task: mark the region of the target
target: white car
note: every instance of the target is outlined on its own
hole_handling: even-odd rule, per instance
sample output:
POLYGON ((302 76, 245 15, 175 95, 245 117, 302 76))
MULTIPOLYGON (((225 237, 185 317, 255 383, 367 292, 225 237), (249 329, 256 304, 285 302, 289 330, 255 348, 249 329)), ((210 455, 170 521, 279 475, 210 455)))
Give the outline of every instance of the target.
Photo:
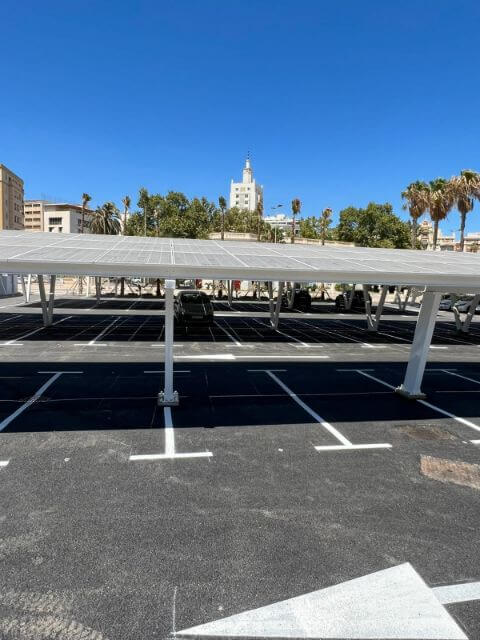
POLYGON ((449 311, 452 309, 453 303, 452 299, 450 298, 445 298, 440 301, 439 309, 442 310, 449 311))
MULTIPOLYGON (((461 313, 467 313, 469 310, 472 300, 459 300, 459 301, 455 303, 454 307, 461 313)), ((477 305, 476 309, 475 310, 476 312, 480 312, 480 305, 477 305)))

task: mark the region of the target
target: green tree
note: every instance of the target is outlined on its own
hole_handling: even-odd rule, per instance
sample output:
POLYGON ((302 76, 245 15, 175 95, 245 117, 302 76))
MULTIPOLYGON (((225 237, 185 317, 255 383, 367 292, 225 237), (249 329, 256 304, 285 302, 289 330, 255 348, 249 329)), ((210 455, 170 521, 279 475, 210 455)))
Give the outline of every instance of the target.
POLYGON ((437 246, 439 222, 445 219, 452 208, 454 203, 454 195, 452 185, 449 181, 443 178, 437 178, 429 182, 429 205, 428 207, 431 219, 434 225, 433 238, 433 249, 435 250, 437 246))
POLYGON ((262 232, 262 223, 264 222, 263 217, 263 200, 260 196, 260 198, 255 209, 255 213, 257 217, 257 241, 260 241, 261 236, 262 232))
POLYGON ((81 233, 84 233, 85 217, 85 210, 87 205, 91 200, 91 196, 87 193, 83 193, 82 196, 82 205, 81 226, 81 233))
POLYGON ((291 243, 293 244, 295 240, 295 228, 296 216, 300 213, 301 209, 301 202, 298 198, 294 198, 296 199, 293 199, 291 204, 292 214, 292 230, 291 243))
POLYGON ((327 237, 330 225, 332 221, 331 218, 333 212, 331 208, 327 207, 322 212, 321 216, 319 220, 319 230, 321 242, 322 246, 325 245, 325 241, 327 237))
POLYGON ((139 196, 137 204, 143 211, 143 235, 147 237, 148 221, 151 205, 150 201, 150 197, 146 188, 142 187, 139 191, 139 196))
POLYGON ((319 220, 316 216, 311 216, 299 220, 299 228, 300 234, 302 238, 314 239, 318 239, 320 236, 319 220))
POLYGON ((414 249, 417 247, 418 226, 418 221, 421 216, 425 214, 429 207, 429 187, 424 181, 417 181, 408 185, 401 195, 406 202, 403 206, 403 210, 408 210, 412 221, 412 227, 411 248, 414 249))
POLYGON ((480 174, 474 171, 466 169, 461 171, 460 176, 454 176, 450 181, 450 186, 454 203, 460 214, 460 251, 464 251, 465 237, 465 231, 466 217, 469 212, 473 210, 474 204, 474 199, 480 199, 480 174))
POLYGON ((95 210, 92 215, 90 226, 91 233, 97 234, 114 235, 120 233, 121 228, 121 224, 119 215, 119 211, 113 202, 106 202, 105 204, 95 210))
POLYGON ((339 223, 336 229, 336 237, 342 241, 353 242, 358 246, 396 248, 408 248, 410 244, 410 226, 393 213, 392 205, 388 203, 380 204, 370 202, 365 209, 349 207, 341 211, 339 215, 339 223))

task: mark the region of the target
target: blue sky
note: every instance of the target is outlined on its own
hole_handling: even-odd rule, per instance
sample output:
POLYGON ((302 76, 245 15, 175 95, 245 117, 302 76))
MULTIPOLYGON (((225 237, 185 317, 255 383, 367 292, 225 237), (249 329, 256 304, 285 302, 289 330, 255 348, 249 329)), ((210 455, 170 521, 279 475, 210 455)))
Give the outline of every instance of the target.
MULTIPOLYGON (((369 201, 390 201, 401 214, 400 192, 411 180, 453 175, 465 167, 480 170, 480 105, 478 33, 480 6, 478 0, 186 0, 167 1, 131 0, 19 0, 14 10, 2 12, 2 75, 0 160, 25 179, 26 197, 50 197, 78 201, 83 190, 92 194, 95 205, 130 194, 135 202, 140 185, 158 193, 172 189, 212 199, 228 194, 230 178, 238 179, 247 150, 251 152, 256 177, 265 187, 265 212, 280 202, 287 208, 293 197, 301 198, 303 215, 316 215, 327 205, 337 212, 348 205, 363 206, 369 201)), ((467 222, 467 230, 480 229, 480 202, 467 222)), ((452 213, 442 229, 458 229, 458 217, 452 213)))

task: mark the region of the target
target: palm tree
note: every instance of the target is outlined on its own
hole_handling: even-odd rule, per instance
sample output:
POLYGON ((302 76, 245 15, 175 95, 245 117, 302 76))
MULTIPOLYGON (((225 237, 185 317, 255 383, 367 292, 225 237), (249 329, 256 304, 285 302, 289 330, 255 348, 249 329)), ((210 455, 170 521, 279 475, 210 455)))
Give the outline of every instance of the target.
POLYGON ((226 199, 222 196, 220 196, 218 200, 221 213, 221 238, 222 242, 224 240, 225 224, 225 213, 227 206, 226 199))
POLYGON ((142 187, 139 191, 139 195, 138 206, 143 209, 144 215, 144 236, 147 236, 147 219, 150 197, 146 188, 142 187))
POLYGON ((429 187, 425 181, 417 181, 409 184, 405 190, 401 193, 402 199, 406 200, 406 202, 403 206, 404 211, 408 209, 412 222, 412 237, 411 241, 413 250, 417 247, 418 220, 429 208, 429 187))
POLYGON ((299 214, 301 210, 301 202, 298 198, 294 198, 296 199, 293 199, 291 204, 292 212, 292 232, 291 243, 293 244, 295 240, 295 216, 299 214))
POLYGON ((83 193, 82 196, 82 207, 81 228, 81 233, 85 233, 84 232, 85 212, 86 206, 91 200, 91 196, 87 193, 83 193))
POLYGON ((445 219, 452 208, 454 203, 451 183, 447 180, 443 178, 437 178, 429 182, 429 203, 428 207, 431 218, 434 224, 433 241, 433 249, 435 250, 437 246, 438 232, 439 222, 445 219))
POLYGON ((123 227, 122 231, 123 231, 124 236, 126 232, 127 216, 128 218, 129 209, 131 205, 131 200, 130 198, 127 194, 122 200, 124 207, 123 227))
POLYGON ((319 227, 320 231, 321 245, 324 247, 328 229, 331 223, 332 209, 327 207, 322 212, 321 216, 319 220, 319 227))
POLYGON ((460 176, 454 176, 450 181, 453 200, 460 214, 460 237, 459 250, 464 251, 465 235, 465 230, 466 216, 473 208, 475 198, 480 200, 480 174, 472 170, 461 170, 460 176))
POLYGON ((262 225, 263 221, 263 200, 264 199, 260 198, 256 207, 255 212, 257 216, 257 241, 260 241, 262 225))
POLYGON ((102 207, 98 207, 92 215, 90 226, 91 233, 109 235, 115 235, 121 232, 121 224, 118 210, 114 203, 110 202, 106 202, 102 207))

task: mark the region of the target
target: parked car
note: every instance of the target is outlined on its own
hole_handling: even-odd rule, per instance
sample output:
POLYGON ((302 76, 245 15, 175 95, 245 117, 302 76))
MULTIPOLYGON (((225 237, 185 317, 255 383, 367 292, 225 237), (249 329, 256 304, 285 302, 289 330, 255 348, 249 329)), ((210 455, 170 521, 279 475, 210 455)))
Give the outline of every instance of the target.
POLYGON ((174 309, 175 319, 178 324, 213 324, 214 318, 214 311, 210 298, 202 291, 193 290, 182 290, 177 293, 174 302, 174 309))
MULTIPOLYGON (((463 313, 467 313, 469 310, 472 300, 473 299, 462 299, 458 301, 454 304, 454 306, 458 312, 463 313)), ((480 312, 480 305, 477 305, 475 312, 480 312)))
MULTIPOLYGON (((353 296, 351 308, 353 310, 365 310, 365 299, 363 290, 355 290, 353 296)), ((341 311, 345 310, 347 306, 348 296, 350 296, 351 292, 343 292, 337 296, 335 300, 335 307, 337 311, 341 311)), ((369 293, 368 295, 370 303, 373 302, 369 293)))
POLYGON ((439 309, 442 310, 451 311, 453 306, 453 301, 451 297, 447 296, 440 301, 439 309))
MULTIPOLYGON (((310 310, 311 308, 312 299, 310 294, 307 289, 301 288, 296 288, 295 291, 293 306, 295 309, 306 312, 310 310)), ((281 301, 282 308, 288 308, 288 299, 287 292, 282 293, 282 303, 281 301)))

